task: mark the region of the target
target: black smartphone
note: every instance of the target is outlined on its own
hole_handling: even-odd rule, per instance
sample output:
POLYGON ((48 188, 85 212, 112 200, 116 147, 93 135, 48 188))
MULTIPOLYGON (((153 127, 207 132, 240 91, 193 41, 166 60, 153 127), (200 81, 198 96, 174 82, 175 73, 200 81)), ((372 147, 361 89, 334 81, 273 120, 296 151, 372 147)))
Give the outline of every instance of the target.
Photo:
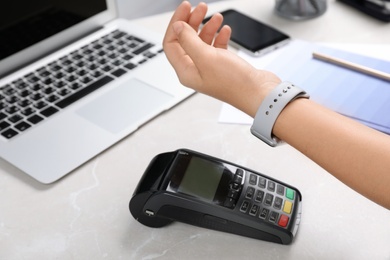
MULTIPOLYGON (((231 43, 234 47, 241 48, 252 55, 259 56, 269 52, 288 43, 290 39, 288 35, 272 27, 254 19, 235 10, 231 9, 221 12, 224 18, 222 26, 227 24, 232 28, 231 43)), ((211 17, 211 16, 203 20, 204 25, 211 17)))
POLYGON ((296 235, 300 223, 302 206, 301 201, 301 193, 294 187, 265 175, 235 164, 211 156, 186 149, 180 149, 176 151, 158 155, 151 162, 142 177, 129 203, 130 212, 137 221, 149 227, 163 227, 174 221, 178 221, 202 227, 282 244, 290 244, 296 235))

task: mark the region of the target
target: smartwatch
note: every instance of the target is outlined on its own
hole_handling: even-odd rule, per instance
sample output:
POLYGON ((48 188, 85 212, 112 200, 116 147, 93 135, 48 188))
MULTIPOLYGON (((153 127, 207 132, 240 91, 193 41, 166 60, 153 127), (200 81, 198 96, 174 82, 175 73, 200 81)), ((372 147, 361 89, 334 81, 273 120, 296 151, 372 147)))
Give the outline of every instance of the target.
POLYGON ((305 91, 289 82, 282 82, 267 95, 261 104, 255 116, 253 124, 251 128, 251 133, 264 142, 269 145, 273 147, 277 146, 280 140, 272 134, 273 127, 278 117, 282 111, 289 103, 298 98, 309 98, 309 95, 305 91))

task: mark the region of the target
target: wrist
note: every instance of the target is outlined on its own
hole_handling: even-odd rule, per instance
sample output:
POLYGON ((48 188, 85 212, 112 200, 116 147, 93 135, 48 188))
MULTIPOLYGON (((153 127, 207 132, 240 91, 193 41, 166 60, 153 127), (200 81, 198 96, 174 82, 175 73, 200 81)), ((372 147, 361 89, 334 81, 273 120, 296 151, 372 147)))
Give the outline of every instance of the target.
POLYGON ((298 98, 309 98, 306 92, 298 87, 288 82, 282 82, 267 95, 262 101, 256 113, 253 124, 251 128, 251 133, 272 147, 278 144, 279 140, 273 133, 273 128, 277 119, 286 106, 293 101, 298 98))
POLYGON ((281 80, 277 76, 272 73, 264 71, 257 71, 257 73, 253 76, 253 80, 250 82, 253 82, 253 93, 249 93, 248 98, 248 104, 249 110, 247 114, 254 118, 258 110, 264 99, 268 96, 270 92, 274 89, 280 84, 281 84, 281 80))

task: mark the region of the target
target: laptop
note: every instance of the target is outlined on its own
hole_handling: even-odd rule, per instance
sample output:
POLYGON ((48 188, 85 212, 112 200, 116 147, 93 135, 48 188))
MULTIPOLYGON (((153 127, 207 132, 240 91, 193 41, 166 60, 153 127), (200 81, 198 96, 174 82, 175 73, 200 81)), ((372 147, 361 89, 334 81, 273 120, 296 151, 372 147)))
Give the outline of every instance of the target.
POLYGON ((55 182, 81 165, 131 133, 164 111, 171 108, 195 92, 180 85, 161 48, 162 35, 157 35, 126 20, 117 18, 116 0, 71 0, 25 1, 12 1, 2 7, 0 21, 0 157, 38 181, 46 184, 55 182))

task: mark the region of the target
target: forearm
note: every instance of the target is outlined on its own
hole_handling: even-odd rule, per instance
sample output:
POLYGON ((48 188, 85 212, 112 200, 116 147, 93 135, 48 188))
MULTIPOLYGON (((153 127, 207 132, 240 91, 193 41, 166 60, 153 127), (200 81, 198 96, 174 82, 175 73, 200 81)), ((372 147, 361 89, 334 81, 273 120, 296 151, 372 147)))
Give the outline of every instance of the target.
MULTIPOLYGON (((379 204, 390 209, 390 194, 388 190, 390 186, 390 137, 322 107, 310 100, 301 98, 292 102, 282 111, 275 124, 273 130, 274 134, 294 147, 346 184, 360 193, 379 204)), ((231 104, 249 115, 254 117, 261 102, 275 86, 280 83, 280 79, 275 75, 267 71, 257 70, 242 59, 226 50, 230 32, 228 28, 224 27, 217 33, 222 21, 221 16, 216 16, 205 25, 199 34, 198 29, 207 11, 207 6, 203 3, 199 4, 191 13, 191 5, 184 1, 178 8, 172 18, 164 38, 164 49, 182 84, 231 104)))
POLYGON ((327 109, 310 100, 304 99, 298 99, 287 106, 282 112, 276 122, 273 131, 274 134, 294 147, 329 172, 341 181, 363 195, 386 208, 390 209, 390 137, 327 109))

